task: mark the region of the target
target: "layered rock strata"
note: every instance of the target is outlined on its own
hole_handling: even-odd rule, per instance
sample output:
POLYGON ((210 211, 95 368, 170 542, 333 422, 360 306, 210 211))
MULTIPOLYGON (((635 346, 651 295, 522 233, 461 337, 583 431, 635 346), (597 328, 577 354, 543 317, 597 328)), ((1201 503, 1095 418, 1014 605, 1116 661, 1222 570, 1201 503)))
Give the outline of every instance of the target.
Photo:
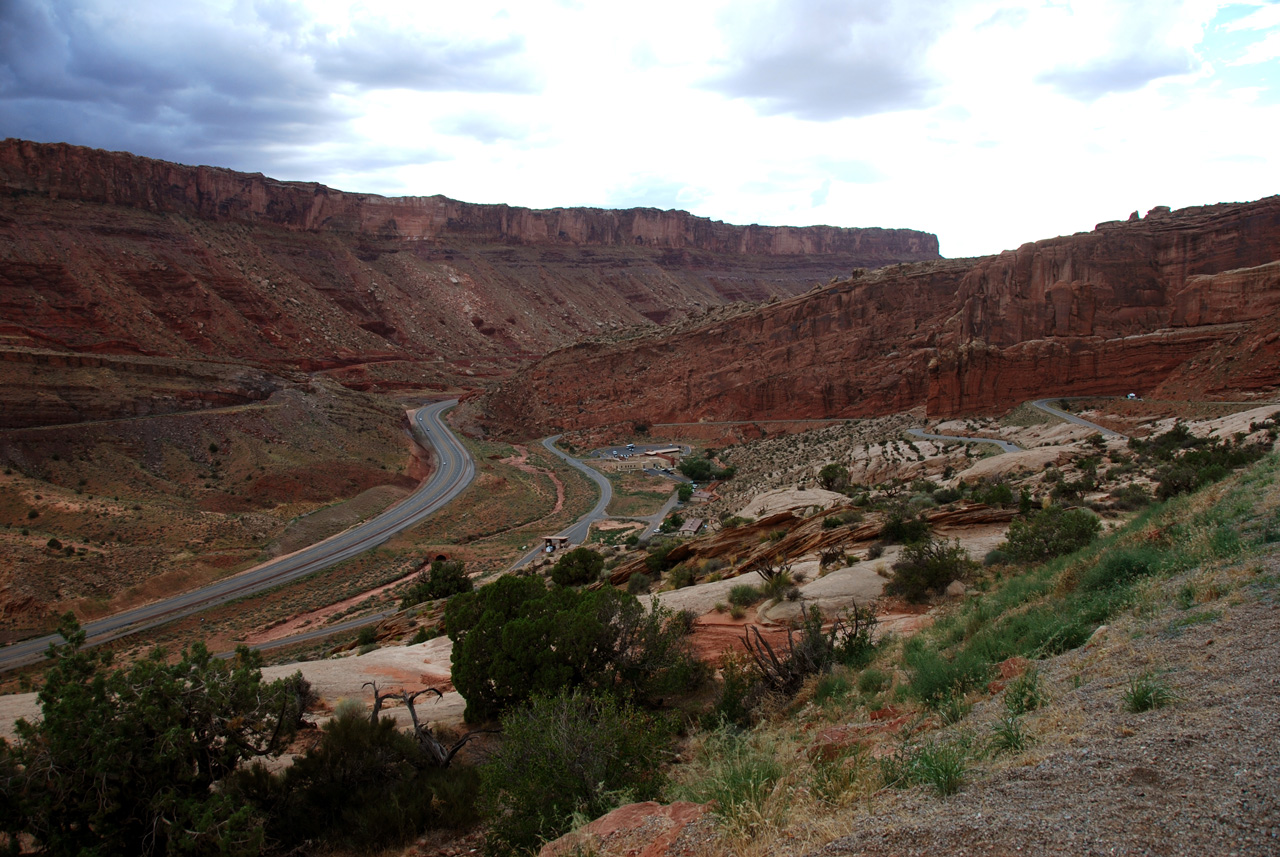
POLYGON ((1042 396, 1168 391, 1173 383, 1185 397, 1272 391, 1280 382, 1280 196, 1251 203, 1151 211, 1145 219, 1101 224, 1092 232, 1040 241, 988 258, 898 265, 842 281, 818 291, 728 318, 715 315, 670 334, 659 333, 624 343, 584 343, 550 354, 482 402, 498 430, 526 434, 630 423, 855 417, 886 414, 926 404, 929 414, 940 417, 999 410, 1042 396))

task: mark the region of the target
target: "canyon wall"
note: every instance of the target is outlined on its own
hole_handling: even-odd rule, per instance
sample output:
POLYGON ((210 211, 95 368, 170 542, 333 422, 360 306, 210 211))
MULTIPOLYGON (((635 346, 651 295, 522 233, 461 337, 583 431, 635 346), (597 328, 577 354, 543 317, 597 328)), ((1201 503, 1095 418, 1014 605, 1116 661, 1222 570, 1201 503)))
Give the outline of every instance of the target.
POLYGON ((674 211, 573 209, 537 211, 498 205, 472 205, 438 197, 391 199, 207 167, 192 167, 79 147, 8 140, 0 145, 0 349, 54 350, 245 363, 272 371, 327 371, 355 388, 465 388, 504 375, 555 348, 589 337, 677 321, 716 306, 795 295, 859 267, 938 257, 936 237, 912 230, 738 227, 674 211))
POLYGON ((1280 196, 1253 203, 1217 205, 1180 210, 1154 209, 1144 218, 1100 224, 1093 232, 1036 242, 993 257, 892 266, 776 304, 735 314, 720 311, 672 330, 623 342, 584 343, 549 355, 478 404, 498 431, 527 435, 594 426, 689 421, 851 417, 885 414, 920 406, 938 417, 1001 410, 1040 396, 1161 392, 1194 398, 1274 390, 1280 376, 1280 196))
POLYGON ((271 224, 297 230, 318 230, 417 240, 457 238, 479 243, 609 247, 642 247, 757 256, 838 255, 856 257, 864 266, 938 257, 937 236, 908 229, 736 226, 677 211, 577 208, 538 210, 509 206, 465 203, 440 196, 388 198, 370 194, 348 193, 313 183, 277 181, 264 176, 205 166, 195 167, 82 147, 8 139, 0 145, 0 186, 7 190, 209 219, 271 224))

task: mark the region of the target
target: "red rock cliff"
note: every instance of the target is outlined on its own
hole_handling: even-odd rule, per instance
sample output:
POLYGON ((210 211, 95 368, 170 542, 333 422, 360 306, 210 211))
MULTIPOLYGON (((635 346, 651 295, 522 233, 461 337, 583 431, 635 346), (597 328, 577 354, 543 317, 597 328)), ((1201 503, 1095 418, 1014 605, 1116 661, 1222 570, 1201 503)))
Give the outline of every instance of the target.
POLYGON ((9 138, 0 145, 0 185, 9 190, 212 219, 268 223, 293 229, 336 231, 413 239, 464 238, 474 242, 614 247, 634 246, 764 256, 836 255, 857 257, 866 265, 938 258, 937 236, 908 229, 737 226, 694 216, 686 212, 649 209, 610 210, 587 208, 539 210, 508 206, 464 203, 441 196, 388 198, 369 194, 347 193, 313 183, 289 182, 207 166, 193 167, 119 153, 61 144, 43 144, 9 138))
POLYGON ((0 346, 237 361, 275 369, 369 365, 369 378, 353 370, 342 377, 353 385, 373 385, 377 376, 410 386, 473 384, 589 335, 675 321, 723 304, 797 294, 858 267, 937 257, 936 237, 910 230, 737 227, 675 212, 572 209, 545 211, 461 203, 439 197, 390 199, 206 167, 192 167, 85 148, 10 140, 0 143, 0 346))
POLYGON ((483 402, 498 428, 524 434, 632 422, 852 417, 894 412, 926 403, 933 416, 1000 410, 1039 396, 1141 392, 1176 380, 1183 394, 1203 396, 1276 387, 1280 375, 1280 196, 1253 203, 1219 205, 1169 212, 1158 208, 1141 220, 1102 224, 1093 232, 1042 241, 994 257, 896 266, 734 317, 717 317, 629 342, 584 344, 551 354, 483 402), (1194 372, 1197 360, 1213 366, 1214 372, 1194 372))

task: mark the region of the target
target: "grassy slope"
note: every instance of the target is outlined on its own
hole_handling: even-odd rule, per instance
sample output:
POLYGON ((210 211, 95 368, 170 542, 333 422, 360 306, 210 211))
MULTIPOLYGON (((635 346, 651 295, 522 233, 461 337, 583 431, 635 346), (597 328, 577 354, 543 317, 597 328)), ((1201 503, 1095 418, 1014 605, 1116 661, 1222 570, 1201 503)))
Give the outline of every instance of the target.
MULTIPOLYGON (((1275 604, 1280 583, 1275 555, 1280 537, 1280 457, 1274 454, 1227 481, 1148 509, 1129 524, 1074 555, 1028 569, 1004 569, 979 585, 985 591, 946 612, 932 629, 904 643, 889 640, 869 667, 812 680, 795 700, 752 734, 702 733, 693 736, 686 754, 695 760, 676 771, 672 797, 719 800, 720 837, 714 853, 754 854, 803 853, 848 832, 893 829, 937 805, 946 817, 944 793, 958 790, 981 810, 988 799, 997 804, 1003 784, 1064 748, 1092 740, 1100 722, 1118 719, 1117 734, 1131 736, 1148 721, 1127 725, 1125 708, 1138 682, 1149 680, 1177 697, 1198 697, 1199 665, 1187 662, 1183 635, 1264 603, 1275 604), (999 662, 1018 656, 1032 659, 1031 679, 1002 680, 999 662), (1139 572, 1125 581, 1106 580, 1106 574, 1122 567, 1139 572), (1011 704, 1021 686, 1023 704, 1011 704)), ((1003 847, 948 828, 940 844, 1003 847)), ((1200 716, 1217 702, 1185 702, 1183 716, 1200 716)), ((832 845, 833 853, 860 853, 865 839, 832 845)), ((886 854, 909 843, 885 832, 886 854)), ((1174 725, 1157 725, 1148 740, 1161 740, 1160 730, 1174 725)), ((1125 837, 1122 825, 1110 835, 1125 837)))

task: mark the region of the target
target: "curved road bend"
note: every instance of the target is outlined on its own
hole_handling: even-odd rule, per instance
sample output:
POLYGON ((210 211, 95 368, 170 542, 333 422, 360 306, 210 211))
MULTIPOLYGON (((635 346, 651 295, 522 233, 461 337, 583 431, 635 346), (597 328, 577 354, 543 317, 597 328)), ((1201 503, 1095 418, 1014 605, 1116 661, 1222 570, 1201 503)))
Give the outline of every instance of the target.
MULTIPOLYGON (((586 540, 591 524, 608 516, 605 511, 612 498, 612 490, 611 483, 604 475, 575 458, 560 450, 555 443, 562 435, 555 435, 542 440, 544 447, 570 465, 586 474, 600 488, 600 497, 593 509, 569 527, 556 534, 568 538, 570 542, 580 543, 586 540)), ((513 570, 525 566, 543 551, 540 547, 528 553, 511 566, 513 570)))
MULTIPOLYGON (((435 472, 415 492, 374 518, 321 542, 199 589, 84 624, 90 644, 98 644, 137 633, 216 605, 267 590, 340 563, 381 544, 399 532, 418 523, 454 499, 474 479, 474 463, 467 451, 443 422, 440 415, 458 402, 452 399, 423 407, 414 414, 414 422, 439 459, 435 472)), ((58 634, 18 642, 0 649, 0 671, 39 662, 50 643, 62 641, 58 634)))
POLYGON ((1003 452, 1015 452, 1022 451, 1022 448, 1010 442, 991 438, 958 436, 940 435, 928 433, 918 428, 907 429, 908 434, 924 439, 971 443, 988 443, 998 445, 1003 452))
POLYGON ((1116 438, 1127 438, 1128 436, 1093 423, 1050 405, 1050 401, 1063 401, 1072 398, 1101 398, 1094 396, 1088 397, 1058 397, 1036 400, 1032 402, 1033 406, 1049 414, 1074 424, 1093 429, 1105 437, 1116 438))

